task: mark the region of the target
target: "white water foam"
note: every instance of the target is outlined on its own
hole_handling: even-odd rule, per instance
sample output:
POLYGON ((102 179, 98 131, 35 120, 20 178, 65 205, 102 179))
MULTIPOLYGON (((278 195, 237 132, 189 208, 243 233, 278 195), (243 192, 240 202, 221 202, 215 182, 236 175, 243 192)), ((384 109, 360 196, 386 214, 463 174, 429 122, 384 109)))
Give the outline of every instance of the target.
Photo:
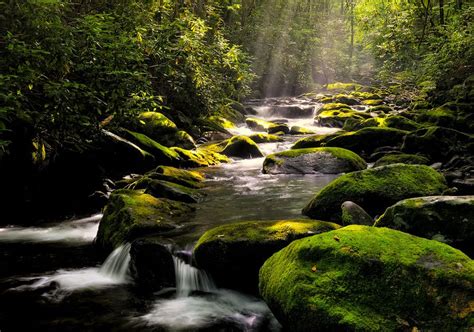
POLYGON ((96 214, 86 218, 65 222, 49 227, 13 227, 0 228, 0 242, 61 242, 65 241, 80 242, 92 242, 94 239, 97 233, 102 214, 96 214))
POLYGON ((116 285, 128 283, 130 280, 128 271, 130 259, 130 244, 126 244, 114 250, 107 258, 101 267, 97 268, 88 268, 72 270, 59 270, 52 274, 46 276, 22 278, 19 280, 27 282, 32 280, 33 283, 10 289, 14 291, 29 291, 43 288, 54 287, 45 292, 44 296, 54 299, 60 300, 72 292, 83 289, 96 289, 116 285))
POLYGON ((176 283, 176 291, 177 297, 188 297, 191 293, 195 291, 208 292, 212 292, 218 290, 210 277, 209 277, 205 271, 196 268, 186 263, 179 258, 173 256, 174 265, 175 269, 176 283))

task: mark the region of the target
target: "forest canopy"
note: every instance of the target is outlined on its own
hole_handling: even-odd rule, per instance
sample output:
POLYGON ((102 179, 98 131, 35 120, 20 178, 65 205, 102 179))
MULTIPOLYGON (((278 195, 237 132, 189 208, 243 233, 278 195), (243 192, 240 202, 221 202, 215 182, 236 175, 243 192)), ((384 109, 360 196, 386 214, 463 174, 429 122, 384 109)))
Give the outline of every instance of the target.
POLYGON ((471 3, 461 0, 339 0, 240 0, 212 1, 129 0, 113 1, 28 0, 0 2, 0 108, 1 152, 8 153, 13 148, 10 143, 22 135, 45 145, 47 151, 54 152, 61 149, 80 150, 100 134, 101 125, 119 126, 134 119, 136 114, 148 110, 161 110, 181 126, 190 127, 194 120, 228 112, 231 104, 251 94, 255 96, 294 95, 313 90, 319 86, 336 81, 354 81, 381 84, 398 93, 407 93, 411 98, 439 100, 471 98, 473 53, 472 20, 474 15, 471 3), (17 130, 26 126, 31 129, 27 133, 17 130))

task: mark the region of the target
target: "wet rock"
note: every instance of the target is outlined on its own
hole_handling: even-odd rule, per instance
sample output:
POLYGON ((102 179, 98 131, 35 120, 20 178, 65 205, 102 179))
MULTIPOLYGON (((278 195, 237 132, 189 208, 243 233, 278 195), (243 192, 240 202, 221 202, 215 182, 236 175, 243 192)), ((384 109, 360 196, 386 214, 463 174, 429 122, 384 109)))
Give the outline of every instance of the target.
POLYGON ((386 208, 403 199, 422 196, 441 195, 447 188, 446 181, 442 175, 428 166, 416 165, 394 164, 346 174, 333 181, 316 194, 309 204, 303 210, 303 214, 316 219, 328 220, 337 222, 341 221, 340 205, 346 201, 351 201, 363 207, 371 217, 383 214, 386 208))
POLYGON ((104 210, 104 215, 100 223, 97 235, 96 242, 99 247, 105 251, 111 251, 125 242, 130 242, 137 238, 147 235, 157 234, 173 230, 192 213, 195 209, 184 203, 173 201, 166 199, 158 199, 139 190, 131 190, 121 189, 113 192, 110 197, 109 201, 104 210))
POLYGON ((446 161, 457 154, 463 154, 470 155, 474 154, 474 140, 473 136, 462 132, 447 128, 439 127, 428 127, 412 132, 405 137, 402 150, 407 153, 421 153, 424 155, 429 156, 432 161, 446 161))
POLYGON ((138 117, 140 124, 139 128, 141 132, 152 139, 156 138, 158 139, 160 135, 167 133, 173 133, 178 131, 176 124, 163 114, 158 112, 143 112, 138 117))
POLYGON ((427 158, 422 156, 410 154, 390 154, 382 157, 375 162, 374 167, 384 166, 392 164, 402 163, 406 164, 410 164, 417 165, 415 164, 424 165, 429 165, 431 161, 427 158))
POLYGON ((378 147, 393 146, 401 146, 404 138, 409 132, 391 128, 370 127, 368 128, 364 128, 355 132, 348 132, 337 136, 329 140, 325 145, 329 147, 341 147, 352 151, 364 156, 370 156, 378 147))
POLYGON ((374 106, 378 106, 384 104, 384 101, 380 99, 366 99, 368 100, 363 100, 362 103, 363 105, 374 106))
POLYGON ((176 147, 170 148, 179 155, 182 161, 180 164, 184 167, 203 167, 215 165, 219 165, 221 163, 226 163, 230 160, 224 155, 206 148, 207 147, 200 147, 195 150, 188 150, 176 147))
POLYGON ((290 134, 293 135, 311 135, 316 133, 306 128, 298 126, 292 126, 290 130, 290 134))
POLYGON ((472 326, 472 310, 474 262, 461 252, 445 244, 417 237, 391 229, 354 225, 295 241, 268 259, 260 270, 259 292, 286 331, 402 331, 434 330, 441 331, 453 330, 462 331, 472 326))
POLYGON ((258 221, 244 222, 220 226, 208 231, 203 235, 195 246, 194 257, 198 267, 204 269, 211 274, 220 287, 229 287, 255 293, 258 285, 258 272, 261 266, 270 256, 290 243, 297 239, 336 229, 340 227, 336 224, 312 220, 284 220, 280 221, 258 221))
POLYGON ((362 120, 372 117, 368 114, 364 113, 346 109, 339 109, 337 110, 332 110, 320 112, 315 118, 315 123, 321 126, 329 127, 334 128, 342 128, 347 120, 353 120, 364 121, 362 120))
POLYGON ((474 177, 468 177, 470 178, 459 179, 453 180, 452 184, 458 189, 457 193, 461 195, 474 195, 474 177))
POLYGON ((146 186, 145 193, 153 196, 159 198, 165 198, 177 201, 188 203, 198 203, 204 198, 204 194, 200 193, 199 190, 191 188, 175 183, 167 181, 151 179, 146 186))
POLYGON ((328 148, 322 147, 320 148, 294 149, 281 152, 267 156, 263 165, 263 172, 267 174, 312 174, 316 173, 331 174, 335 174, 360 170, 367 168, 365 161, 356 154, 348 150, 337 148, 328 148))
POLYGON ((168 166, 159 166, 151 172, 146 174, 151 178, 158 180, 162 180, 182 185, 191 188, 201 188, 203 182, 205 178, 203 174, 199 172, 195 171, 187 170, 180 169, 168 166))
POLYGON ((282 142, 285 140, 284 139, 276 135, 266 134, 258 133, 260 134, 255 134, 247 136, 251 139, 251 140, 258 144, 263 143, 267 143, 282 142))
POLYGON ((158 291, 164 288, 168 288, 175 287, 175 275, 173 258, 167 245, 171 241, 159 238, 145 238, 139 239, 132 242, 130 253, 131 258, 130 265, 130 269, 131 275, 136 285, 140 288, 150 292, 158 291))
POLYGON ((257 118, 249 117, 246 119, 246 123, 249 128, 255 130, 255 131, 259 131, 266 132, 267 131, 269 127, 270 127, 275 124, 274 123, 257 118))
POLYGON ((256 143, 249 138, 245 136, 235 136, 229 140, 227 144, 224 148, 221 153, 229 157, 234 157, 246 159, 249 158, 256 158, 263 157, 263 155, 259 149, 256 143))
POLYGON ((369 215, 367 213, 364 209, 355 203, 350 201, 346 201, 341 205, 342 215, 342 224, 346 226, 347 225, 357 224, 360 225, 372 226, 374 222, 373 218, 369 215))
POLYGON ((285 135, 290 133, 290 128, 285 124, 281 124, 275 123, 268 128, 267 131, 270 134, 277 134, 280 132, 284 133, 285 135))
POLYGON ((179 165, 181 161, 180 157, 175 151, 160 144, 149 137, 143 134, 126 130, 127 135, 129 139, 142 148, 145 149, 153 155, 156 163, 166 165, 179 165))
POLYGON ((382 216, 377 221, 375 226, 382 227, 387 227, 415 235, 444 242, 463 251, 472 257, 474 253, 474 249, 472 245, 474 242, 474 196, 432 196, 428 197, 420 197, 403 200, 388 208, 382 216))
POLYGON ((316 135, 300 139, 290 148, 293 149, 314 148, 320 147, 324 146, 326 142, 327 142, 331 139, 344 133, 343 131, 339 131, 333 134, 321 135, 316 135))
POLYGON ((274 117, 295 118, 308 118, 312 116, 314 112, 314 107, 287 106, 283 106, 279 105, 277 106, 273 106, 270 111, 270 116, 274 117))
POLYGON ((321 101, 323 103, 339 103, 347 105, 356 105, 360 104, 360 101, 350 96, 341 94, 340 94, 332 96, 323 98, 321 101))

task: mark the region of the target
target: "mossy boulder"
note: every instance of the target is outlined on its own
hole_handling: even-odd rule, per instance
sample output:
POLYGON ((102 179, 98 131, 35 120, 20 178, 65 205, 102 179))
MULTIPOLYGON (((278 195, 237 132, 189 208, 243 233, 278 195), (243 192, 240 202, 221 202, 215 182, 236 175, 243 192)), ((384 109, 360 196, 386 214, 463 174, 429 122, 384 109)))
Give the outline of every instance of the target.
POLYGON ((318 114, 314 119, 316 124, 327 127, 336 128, 342 128, 347 120, 355 120, 362 121, 366 119, 372 117, 368 114, 364 113, 346 109, 340 109, 336 110, 324 111, 318 114))
POLYGON ((463 104, 451 103, 447 103, 439 107, 426 110, 421 110, 416 113, 415 118, 416 122, 422 122, 427 123, 432 126, 446 127, 458 130, 471 132, 474 128, 472 122, 473 118, 472 113, 472 104, 471 106, 463 104))
POLYGON ((290 133, 290 129, 287 124, 281 123, 275 123, 268 128, 267 131, 270 134, 279 135, 279 133, 283 133, 283 135, 289 134, 290 133))
POLYGON ((148 292, 153 292, 176 286, 176 281, 174 263, 172 255, 168 247, 169 242, 161 238, 153 238, 146 238, 138 239, 132 242, 130 252, 130 273, 137 287, 148 292))
POLYGON ((351 108, 349 105, 342 103, 327 103, 320 108, 317 113, 319 114, 325 111, 338 110, 351 110, 351 108))
POLYGON ((198 203, 203 199, 204 195, 200 193, 198 189, 190 188, 186 186, 172 182, 161 180, 157 180, 151 179, 146 186, 145 193, 153 196, 159 198, 165 198, 177 201, 188 203, 198 203))
POLYGON ((315 132, 309 129, 303 127, 297 126, 292 126, 290 129, 290 134, 293 135, 314 135, 315 133, 315 132))
POLYGON ((444 242, 463 251, 467 254, 473 257, 474 251, 473 245, 474 241, 474 196, 433 196, 429 197, 420 197, 403 200, 388 208, 382 216, 377 221, 375 225, 381 227, 387 227, 415 235, 444 242))
POLYGON ((382 99, 382 96, 379 94, 371 92, 355 91, 357 92, 352 92, 350 96, 354 97, 361 100, 378 100, 382 99))
POLYGON ((393 108, 387 105, 379 105, 377 106, 370 107, 369 112, 380 113, 384 113, 384 114, 393 112, 393 108))
POLYGON ((401 146, 404 138, 408 133, 407 131, 399 130, 399 129, 375 127, 367 127, 354 132, 347 132, 330 139, 325 145, 329 147, 341 147, 352 151, 364 156, 369 156, 378 148, 387 146, 396 147, 401 146))
POLYGON ((181 161, 180 155, 171 149, 164 146, 155 141, 151 138, 143 134, 127 130, 126 130, 128 138, 136 144, 149 152, 154 156, 156 163, 166 165, 179 165, 181 161))
POLYGON ((221 163, 228 163, 229 161, 228 157, 224 155, 206 148, 202 148, 200 147, 194 150, 188 150, 176 147, 170 149, 175 152, 179 155, 182 160, 181 165, 185 167, 203 167, 215 165, 219 165, 221 163))
POLYGON ((258 131, 266 132, 271 126, 275 125, 275 123, 267 121, 262 119, 251 117, 247 117, 245 122, 249 128, 253 130, 258 131))
POLYGON ((256 293, 258 284, 258 271, 265 261, 273 254, 286 246, 294 240, 340 228, 338 224, 312 220, 283 220, 281 221, 253 221, 224 225, 207 231, 199 240, 195 247, 194 256, 197 266, 209 272, 220 287, 228 287, 256 293))
POLYGON ((263 143, 267 143, 282 142, 285 140, 281 137, 276 135, 269 134, 257 133, 258 134, 249 135, 248 137, 253 141, 258 144, 263 143))
POLYGON ((96 242, 103 250, 110 251, 124 243, 129 242, 142 236, 161 233, 175 229, 179 223, 183 221, 195 209, 184 203, 177 202, 166 199, 158 199, 139 190, 130 190, 122 189, 116 191, 111 194, 109 201, 104 210, 104 215, 99 226, 96 242))
POLYGON ((352 96, 341 94, 336 94, 338 95, 334 95, 331 99, 333 103, 340 103, 348 105, 356 105, 360 104, 360 101, 352 96))
POLYGON ((333 181, 316 194, 303 210, 303 214, 315 219, 328 220, 337 222, 341 221, 341 204, 346 201, 352 201, 365 209, 370 216, 374 217, 383 213, 386 208, 403 199, 421 196, 440 195, 448 188, 444 176, 430 167, 422 165, 395 164, 395 165, 384 166, 346 174, 333 181))
POLYGON ((316 173, 331 174, 336 174, 366 169, 368 164, 358 155, 348 150, 337 148, 331 148, 321 147, 319 148, 294 149, 268 155, 265 160, 263 166, 263 173, 268 174, 312 174, 316 173))
POLYGON ((187 187, 194 188, 202 188, 202 183, 205 179, 204 175, 197 171, 186 170, 168 166, 159 166, 150 173, 154 174, 151 176, 153 179, 162 180, 179 184, 187 187))
POLYGON ((416 122, 407 118, 403 116, 397 115, 393 115, 395 116, 379 117, 362 120, 354 119, 348 119, 345 123, 343 129, 348 131, 355 130, 359 130, 363 128, 370 127, 380 127, 391 128, 409 131, 420 129, 422 126, 416 122))
POLYGON ((174 133, 178 131, 176 124, 163 114, 159 112, 144 112, 139 115, 138 119, 140 124, 139 128, 141 132, 153 139, 158 138, 162 135, 168 133, 174 133))
POLYGON ((338 91, 342 92, 349 91, 359 91, 363 89, 363 86, 357 83, 334 82, 334 83, 327 84, 325 87, 328 91, 338 91))
POLYGON ((420 153, 429 157, 434 161, 446 161, 457 154, 460 155, 465 154, 470 155, 474 154, 474 136, 469 134, 458 131, 453 129, 441 127, 427 127, 410 133, 405 137, 402 148, 402 151, 406 153, 420 153))
POLYGON ((472 305, 474 280, 474 262, 461 252, 445 244, 421 238, 386 228, 354 225, 295 241, 266 261, 260 271, 259 292, 285 330, 292 331, 463 331, 471 329, 474 317, 472 305))
POLYGON ((290 148, 293 149, 314 148, 320 147, 324 146, 326 142, 335 137, 340 135, 345 132, 340 131, 332 134, 320 135, 315 135, 307 137, 302 138, 295 142, 295 144, 290 148))
POLYGON ((257 144, 248 137, 246 136, 235 136, 229 140, 226 145, 223 149, 221 153, 229 157, 234 157, 246 159, 251 158, 256 158, 263 157, 263 155, 259 149, 257 144))
POLYGON ((350 201, 345 201, 341 206, 342 215, 341 213, 342 224, 346 226, 354 224, 372 226, 374 222, 373 218, 361 207, 355 203, 350 201))
POLYGON ((363 100, 362 103, 363 105, 374 106, 378 106, 384 104, 384 101, 380 99, 366 99, 368 100, 363 100))
POLYGON ((382 157, 375 162, 374 167, 384 166, 399 163, 415 165, 430 165, 430 160, 423 156, 411 154, 389 154, 382 157))

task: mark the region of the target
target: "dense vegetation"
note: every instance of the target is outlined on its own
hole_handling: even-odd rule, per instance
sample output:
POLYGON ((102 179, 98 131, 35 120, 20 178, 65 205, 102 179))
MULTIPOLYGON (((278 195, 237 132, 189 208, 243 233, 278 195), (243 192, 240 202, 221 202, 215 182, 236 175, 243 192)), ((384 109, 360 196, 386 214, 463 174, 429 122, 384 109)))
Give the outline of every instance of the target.
POLYGON ((439 105, 447 101, 469 101, 472 97, 472 65, 474 58, 472 30, 473 9, 471 4, 462 0, 412 0, 408 1, 358 0, 290 0, 201 0, 197 1, 145 0, 96 1, 40 0, 14 1, 0 1, 0 150, 1 172, 22 178, 49 166, 66 153, 81 154, 95 147, 103 135, 103 128, 113 132, 123 127, 133 127, 139 113, 158 110, 196 139, 200 137, 215 124, 215 115, 231 115, 236 103, 248 96, 294 95, 314 90, 335 80, 368 83, 403 96, 402 101, 421 101, 439 105))

